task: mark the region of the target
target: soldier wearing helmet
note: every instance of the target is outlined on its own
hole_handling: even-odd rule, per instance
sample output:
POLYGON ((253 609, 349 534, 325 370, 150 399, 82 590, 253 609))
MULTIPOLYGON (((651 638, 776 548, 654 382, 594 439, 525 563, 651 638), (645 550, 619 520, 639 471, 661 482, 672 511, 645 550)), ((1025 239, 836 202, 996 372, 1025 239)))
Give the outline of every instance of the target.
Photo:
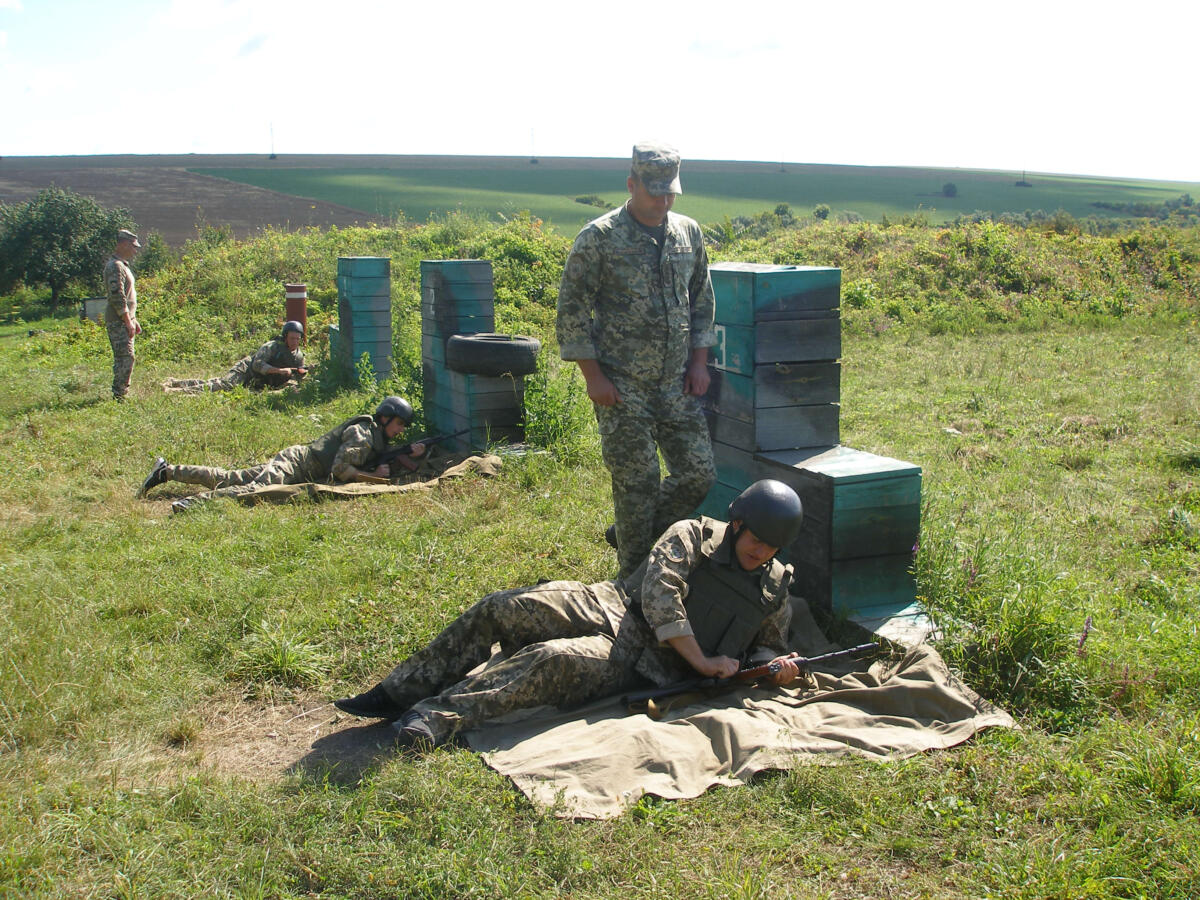
POLYGON ((300 345, 304 334, 304 326, 300 321, 290 320, 283 325, 279 336, 261 346, 253 355, 241 358, 224 376, 208 379, 169 379, 163 383, 164 392, 200 393, 210 391, 228 391, 242 384, 250 390, 276 389, 296 385, 308 372, 300 345))
MULTIPOLYGON (((168 481, 203 485, 209 491, 174 501, 173 511, 185 510, 197 502, 220 497, 235 497, 253 492, 264 485, 333 482, 341 483, 358 482, 387 483, 392 472, 387 464, 376 464, 376 458, 390 441, 400 436, 413 419, 414 413, 410 404, 402 398, 390 395, 378 405, 373 415, 358 415, 344 422, 308 444, 293 445, 282 450, 269 461, 246 469, 232 470, 206 466, 174 465, 159 457, 136 495, 141 497, 154 487, 168 481)), ((424 445, 414 444, 411 454, 415 459, 424 453, 424 445)))
POLYGON ((692 676, 729 677, 746 661, 777 663, 772 683, 786 686, 799 676, 799 668, 786 656, 792 570, 774 557, 799 535, 803 507, 795 491, 778 481, 759 481, 731 503, 729 524, 705 517, 682 520, 669 527, 631 577, 589 585, 569 580, 492 593, 474 604, 424 648, 411 655, 370 691, 335 701, 336 707, 355 716, 390 719, 401 745, 428 749, 450 741, 456 733, 517 710, 546 704, 564 709, 652 683, 663 685, 692 676), (507 654, 504 663, 468 675, 489 657, 497 641, 507 654))

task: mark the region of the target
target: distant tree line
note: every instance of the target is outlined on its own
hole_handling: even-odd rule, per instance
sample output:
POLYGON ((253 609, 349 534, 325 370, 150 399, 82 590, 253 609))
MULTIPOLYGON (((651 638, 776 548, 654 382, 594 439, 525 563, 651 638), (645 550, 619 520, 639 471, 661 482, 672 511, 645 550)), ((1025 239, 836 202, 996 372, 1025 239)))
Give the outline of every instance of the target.
MULTIPOLYGON (((132 214, 125 208, 107 209, 92 198, 55 187, 43 190, 23 204, 0 205, 0 295, 7 294, 20 285, 30 288, 47 287, 50 291, 50 306, 57 309, 67 289, 72 288, 89 293, 100 292, 103 265, 115 246, 117 231, 123 228, 136 229, 132 214)), ((158 234, 146 237, 143 249, 135 261, 135 269, 142 273, 166 264, 173 256, 158 234)))

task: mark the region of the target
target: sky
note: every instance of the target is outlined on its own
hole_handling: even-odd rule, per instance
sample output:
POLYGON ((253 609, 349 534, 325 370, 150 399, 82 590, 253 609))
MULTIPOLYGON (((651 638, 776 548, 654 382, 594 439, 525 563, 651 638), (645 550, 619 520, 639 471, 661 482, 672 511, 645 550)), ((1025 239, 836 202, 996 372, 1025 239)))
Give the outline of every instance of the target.
POLYGON ((427 0, 0 0, 0 156, 192 153, 309 153, 625 157, 637 139, 664 139, 692 159, 991 169, 1199 182, 1200 4, 1175 0, 966 2, 711 0, 572 3, 568 0, 427 0))

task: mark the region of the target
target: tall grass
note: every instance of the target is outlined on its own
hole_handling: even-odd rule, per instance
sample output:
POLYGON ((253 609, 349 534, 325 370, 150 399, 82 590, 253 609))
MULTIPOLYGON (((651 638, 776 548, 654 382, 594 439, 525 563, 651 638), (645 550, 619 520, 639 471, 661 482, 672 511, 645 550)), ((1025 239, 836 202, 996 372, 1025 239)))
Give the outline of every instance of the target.
MULTIPOLYGON (((470 220, 214 244, 207 273, 200 257, 145 279, 146 327, 130 404, 107 402, 108 344, 96 326, 57 318, 0 326, 0 527, 0 896, 535 897, 1193 897, 1200 893, 1200 726, 1193 703, 1200 686, 1197 437, 1200 344, 1185 237, 1163 239, 1180 253, 1180 277, 1156 289, 1169 250, 1143 257, 1131 309, 1038 317, 941 330, 918 303, 910 319, 867 304, 846 312, 841 433, 846 444, 922 465, 924 506, 915 573, 943 654, 967 683, 1017 715, 1021 730, 986 732, 969 745, 896 763, 806 768, 674 804, 647 798, 610 823, 566 822, 534 808, 467 750, 445 750, 417 759, 381 750, 368 760, 232 775, 214 764, 214 731, 238 710, 247 748, 273 747, 262 717, 288 702, 330 712, 324 701, 366 687, 482 594, 547 578, 606 579, 615 565, 601 534, 612 510, 589 407, 574 365, 557 363, 549 323, 563 245, 529 219, 490 230, 470 220), (550 292, 524 305, 505 298, 498 316, 548 347, 527 386, 527 427, 537 452, 507 459, 500 477, 450 483, 429 494, 248 508, 224 502, 172 517, 168 500, 190 489, 166 484, 145 501, 132 498, 154 457, 234 466, 254 462, 372 406, 384 391, 417 392, 415 282, 420 257, 494 252, 498 293, 550 292), (228 362, 235 332, 282 316, 274 278, 309 279, 316 315, 332 314, 329 256, 378 252, 392 255, 398 374, 383 384, 314 380, 297 395, 162 395, 159 379, 228 362)), ((899 278, 905 247, 940 240, 892 228, 868 235, 881 243, 846 266, 852 283, 872 260, 899 278)), ((1038 236, 1011 236, 1014 271, 1042 271, 1038 236)), ((1075 272, 1100 277, 1086 257, 1075 272)))

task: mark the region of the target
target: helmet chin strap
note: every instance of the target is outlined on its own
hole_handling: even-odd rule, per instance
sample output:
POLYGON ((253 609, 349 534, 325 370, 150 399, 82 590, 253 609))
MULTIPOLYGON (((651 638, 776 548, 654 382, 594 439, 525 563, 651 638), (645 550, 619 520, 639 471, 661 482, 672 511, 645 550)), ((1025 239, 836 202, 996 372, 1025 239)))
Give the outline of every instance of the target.
POLYGON ((737 543, 741 535, 746 529, 744 522, 739 522, 735 529, 731 529, 731 536, 728 538, 731 544, 730 549, 731 555, 738 568, 744 571, 753 571, 745 569, 742 565, 737 552, 737 543))

